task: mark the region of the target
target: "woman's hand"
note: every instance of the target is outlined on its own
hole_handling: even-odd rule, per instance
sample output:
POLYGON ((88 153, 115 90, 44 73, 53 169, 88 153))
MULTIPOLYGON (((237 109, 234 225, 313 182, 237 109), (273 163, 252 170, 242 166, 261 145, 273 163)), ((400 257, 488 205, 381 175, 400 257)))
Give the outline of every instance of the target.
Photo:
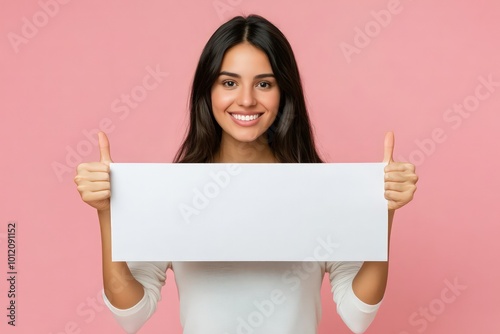
POLYGON ((393 158, 394 140, 394 135, 392 132, 388 132, 385 137, 384 148, 384 160, 382 161, 388 163, 384 170, 385 197, 388 201, 388 210, 395 210, 400 208, 411 201, 417 188, 416 185, 418 177, 415 173, 415 167, 413 164, 406 162, 394 162, 393 158))
POLYGON ((112 162, 111 158, 108 138, 104 132, 99 132, 98 134, 99 138, 100 162, 81 163, 77 167, 77 174, 74 178, 74 182, 77 184, 77 188, 84 202, 95 208, 99 211, 105 211, 110 209, 110 168, 109 164, 112 162))

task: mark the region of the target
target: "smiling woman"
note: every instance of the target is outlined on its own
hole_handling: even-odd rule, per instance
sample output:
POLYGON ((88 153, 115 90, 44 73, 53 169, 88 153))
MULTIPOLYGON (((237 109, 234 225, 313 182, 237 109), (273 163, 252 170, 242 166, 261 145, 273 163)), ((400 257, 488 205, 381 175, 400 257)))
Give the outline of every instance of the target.
POLYGON ((251 15, 246 18, 240 16, 228 21, 216 30, 203 49, 194 77, 190 100, 190 123, 185 140, 175 158, 175 162, 199 163, 204 162, 249 162, 316 163, 322 162, 316 150, 307 111, 299 72, 291 46, 280 30, 266 19, 256 15, 251 15))
MULTIPOLYGON (((249 43, 245 42, 235 46, 228 50, 222 63, 222 70, 218 79, 213 85, 211 95, 213 114, 222 131, 220 149, 216 152, 214 162, 232 162, 236 160, 240 160, 241 154, 238 149, 238 143, 245 143, 249 144, 268 141, 266 132, 275 121, 278 111, 280 99, 280 92, 269 61, 265 53, 249 43)), ((271 159, 267 162, 276 162, 269 147, 267 147, 267 156, 271 159)), ((246 151, 242 155, 247 156, 246 151)))
MULTIPOLYGON (((104 133, 98 133, 102 161, 80 165, 75 180, 83 200, 98 210, 101 231, 103 264, 103 299, 122 327, 129 333, 135 333, 155 313, 168 268, 174 271, 180 302, 181 323, 185 334, 214 333, 253 333, 258 329, 260 333, 316 333, 321 315, 321 284, 327 272, 338 313, 347 326, 355 333, 363 333, 374 319, 384 294, 387 281, 388 262, 327 262, 323 261, 299 262, 111 262, 110 201, 109 165, 111 161, 109 143, 104 133)), ((190 100, 190 122, 185 139, 173 160, 178 163, 322 163, 321 159, 316 151, 298 69, 291 46, 278 28, 261 16, 235 17, 218 28, 208 41, 201 55, 194 77, 190 100)), ((385 143, 384 162, 389 163, 385 168, 385 196, 388 200, 389 220, 389 236, 394 211, 412 199, 417 179, 413 165, 393 162, 392 157, 394 142, 393 134, 387 134, 385 143)), ((328 243, 323 243, 329 249, 334 246, 328 243)))

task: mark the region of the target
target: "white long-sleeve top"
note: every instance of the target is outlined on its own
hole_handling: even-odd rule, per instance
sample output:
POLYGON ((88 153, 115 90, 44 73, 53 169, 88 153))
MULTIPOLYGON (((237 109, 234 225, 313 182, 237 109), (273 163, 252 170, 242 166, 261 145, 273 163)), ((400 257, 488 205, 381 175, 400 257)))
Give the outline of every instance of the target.
POLYGON ((118 309, 110 303, 103 291, 103 300, 126 333, 136 333, 155 311, 158 302, 161 298, 161 289, 165 282, 167 268, 173 269, 180 301, 180 319, 184 334, 315 334, 321 317, 321 300, 320 289, 324 274, 328 272, 334 300, 337 306, 337 311, 344 322, 354 333, 363 333, 373 320, 381 303, 370 305, 363 302, 352 291, 352 282, 363 262, 127 262, 132 274, 144 287, 144 297, 133 307, 126 309, 118 309))

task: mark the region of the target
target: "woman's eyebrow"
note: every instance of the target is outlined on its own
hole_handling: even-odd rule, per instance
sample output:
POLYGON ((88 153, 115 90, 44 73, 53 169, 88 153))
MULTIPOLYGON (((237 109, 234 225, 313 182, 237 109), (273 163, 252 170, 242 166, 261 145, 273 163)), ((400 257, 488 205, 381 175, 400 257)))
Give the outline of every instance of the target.
MULTIPOLYGON (((241 74, 240 76, 239 74, 226 71, 221 71, 219 74, 219 76, 224 75, 231 76, 229 77, 241 78, 241 74)), ((275 77, 273 73, 262 73, 264 74, 259 74, 254 77, 254 79, 258 79, 268 77, 275 77)))

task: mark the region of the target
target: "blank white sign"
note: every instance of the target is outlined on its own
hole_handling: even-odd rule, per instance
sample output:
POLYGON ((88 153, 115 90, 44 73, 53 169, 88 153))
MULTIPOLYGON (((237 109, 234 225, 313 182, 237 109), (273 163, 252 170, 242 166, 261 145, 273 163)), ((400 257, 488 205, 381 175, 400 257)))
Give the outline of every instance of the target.
POLYGON ((384 163, 258 164, 111 163, 111 199, 112 261, 364 261, 387 261, 388 208, 384 193, 384 163))

